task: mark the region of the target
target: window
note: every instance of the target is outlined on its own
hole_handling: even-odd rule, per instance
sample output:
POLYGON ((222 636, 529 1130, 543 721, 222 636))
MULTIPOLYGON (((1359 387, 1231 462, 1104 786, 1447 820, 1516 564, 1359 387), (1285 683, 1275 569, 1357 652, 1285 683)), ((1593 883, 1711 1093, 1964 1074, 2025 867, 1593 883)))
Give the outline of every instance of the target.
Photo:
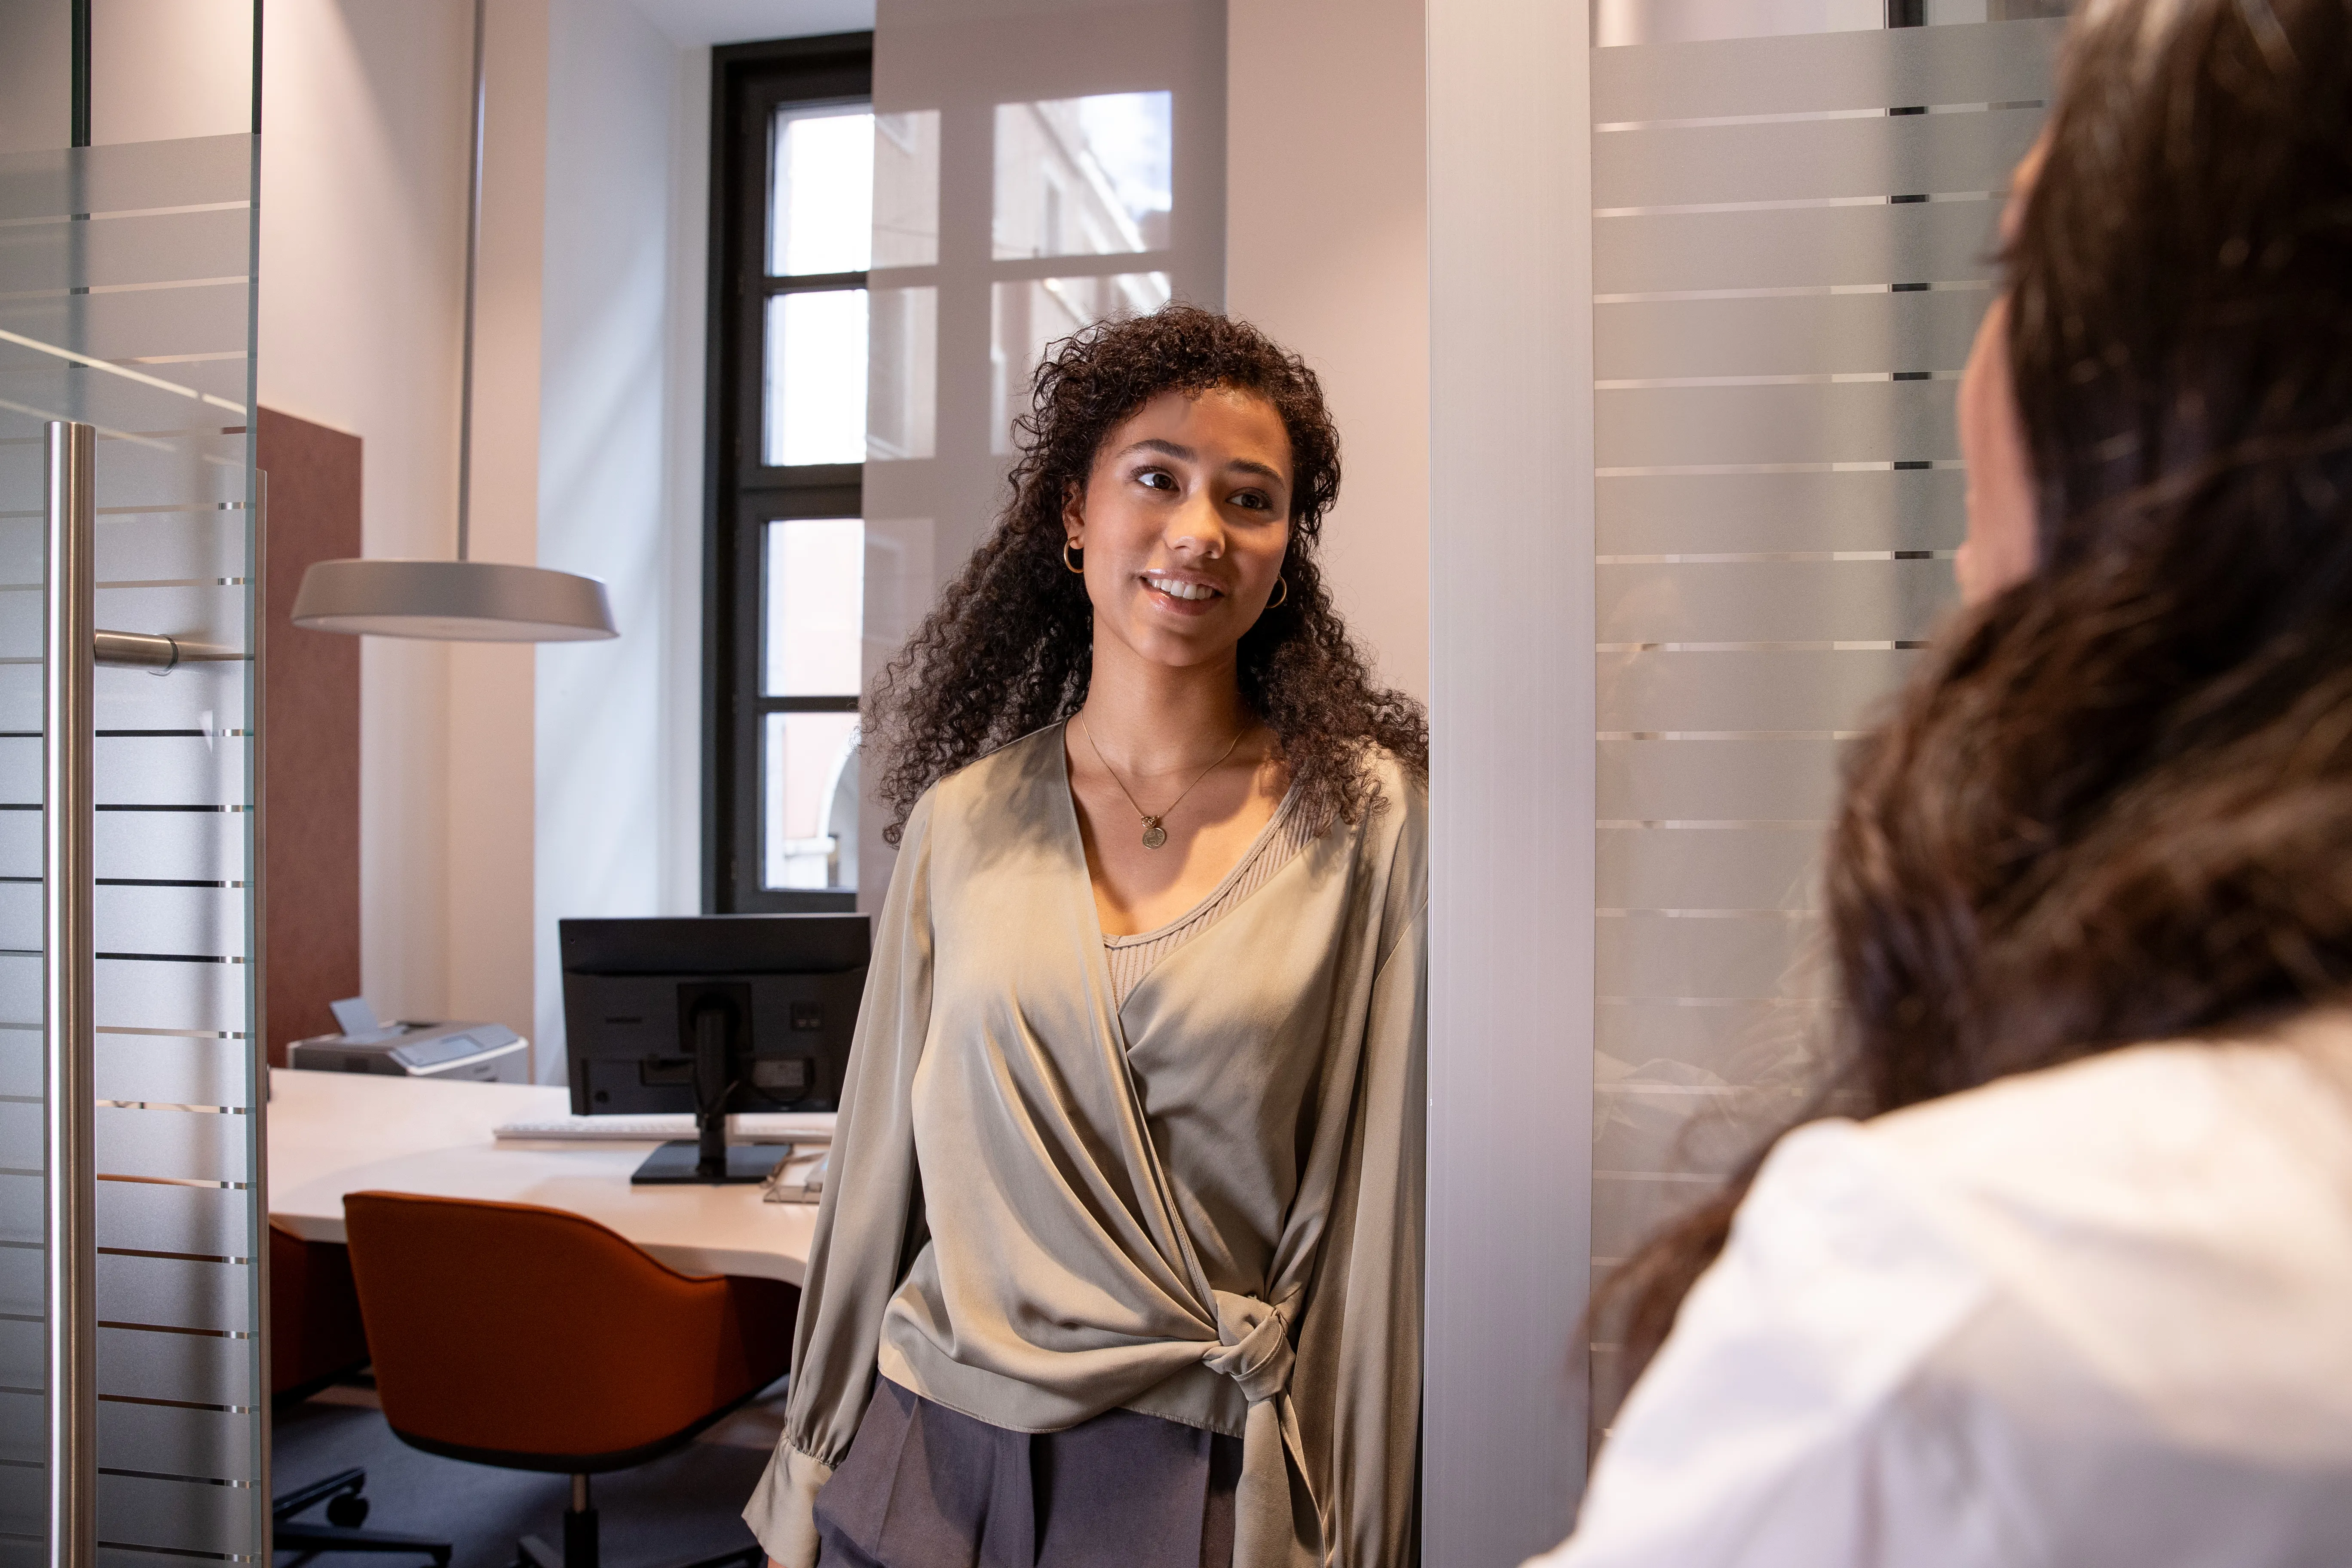
MULTIPOLYGON (((710 412, 707 463, 711 480, 706 629, 705 907, 720 913, 853 908, 857 879, 858 728, 866 550, 861 478, 868 444, 868 340, 876 323, 866 277, 872 261, 877 136, 871 107, 871 38, 865 34, 719 48, 715 53, 710 412)), ((923 438, 902 416, 883 437, 893 449, 923 438)), ((905 332, 906 301, 884 296, 888 326, 905 332)))
POLYGON ((1058 73, 1064 92, 1004 102, 984 88, 945 103, 874 112, 869 34, 715 50, 705 799, 706 909, 722 912, 849 908, 887 876, 869 820, 860 865, 860 677, 912 629, 993 510, 1034 368, 1052 344, 1095 321, 1157 310, 1190 262, 1195 298, 1213 299, 1223 244, 1211 227, 1180 244, 1172 226, 1178 171, 1174 89, 1075 94, 1086 73, 1058 73), (943 163, 958 188, 941 192, 943 163))

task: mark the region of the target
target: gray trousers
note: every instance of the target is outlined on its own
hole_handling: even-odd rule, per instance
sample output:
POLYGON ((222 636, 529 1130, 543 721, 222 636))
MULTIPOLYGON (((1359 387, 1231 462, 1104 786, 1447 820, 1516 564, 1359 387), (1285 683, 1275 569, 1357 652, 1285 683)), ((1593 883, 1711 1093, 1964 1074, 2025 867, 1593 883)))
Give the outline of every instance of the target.
POLYGON ((951 1411, 880 1377, 850 1452, 815 1499, 821 1568, 1230 1568, 1234 1538, 1234 1499, 1242 1466, 1242 1440, 1132 1411, 1112 1410, 1063 1432, 1034 1435, 1006 1430, 951 1411))

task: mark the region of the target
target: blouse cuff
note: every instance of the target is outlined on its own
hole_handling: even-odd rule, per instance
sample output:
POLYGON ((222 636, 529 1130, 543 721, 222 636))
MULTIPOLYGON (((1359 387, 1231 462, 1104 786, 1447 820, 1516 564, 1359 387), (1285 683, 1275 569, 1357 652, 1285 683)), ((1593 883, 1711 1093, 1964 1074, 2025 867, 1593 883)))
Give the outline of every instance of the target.
POLYGON ((833 1474, 833 1467, 801 1451, 787 1440, 780 1442, 742 1516, 770 1559, 783 1568, 815 1568, 820 1543, 813 1516, 816 1492, 833 1474))

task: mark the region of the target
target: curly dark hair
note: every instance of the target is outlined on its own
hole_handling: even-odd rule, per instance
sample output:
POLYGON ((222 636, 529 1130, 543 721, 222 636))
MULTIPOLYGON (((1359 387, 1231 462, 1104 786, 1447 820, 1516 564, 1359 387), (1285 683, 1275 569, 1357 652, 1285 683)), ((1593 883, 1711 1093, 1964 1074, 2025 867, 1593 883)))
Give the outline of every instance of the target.
POLYGON ((1352 822, 1381 804, 1369 764, 1375 748, 1387 750, 1418 778, 1427 776, 1427 715, 1409 694, 1378 686, 1332 604, 1315 557, 1323 520, 1339 489, 1339 439, 1315 373, 1250 324, 1180 302, 1144 316, 1099 323, 1055 344, 1033 378, 1033 406, 1013 426, 1023 453, 1010 474, 1011 494, 997 524, 869 694, 879 796, 894 816, 883 837, 896 845, 913 805, 933 783, 1005 743, 1076 713, 1091 679, 1093 609, 1082 580, 1063 567, 1063 506, 1073 486, 1083 490, 1101 447, 1115 429, 1157 395, 1223 389, 1264 397, 1281 417, 1291 445, 1294 477, 1285 600, 1268 609, 1238 643, 1238 679, 1244 705, 1274 731, 1304 809, 1318 833, 1335 818, 1352 822))
MULTIPOLYGON (((2304 1008, 2352 996, 2352 10, 2340 0, 2114 0, 2077 11, 2042 162, 2007 251, 2011 375, 2037 487, 2037 570, 1953 626, 1849 769, 1824 890, 1843 1005, 1838 1073, 1815 1108, 1873 1115, 2137 1042, 2238 1036, 2304 1008)), ((1637 1366, 1669 1331, 1685 1293, 1727 1242, 1735 1208, 1765 1157, 1759 1151, 1721 1194, 1641 1251, 1605 1293, 1637 1366)))

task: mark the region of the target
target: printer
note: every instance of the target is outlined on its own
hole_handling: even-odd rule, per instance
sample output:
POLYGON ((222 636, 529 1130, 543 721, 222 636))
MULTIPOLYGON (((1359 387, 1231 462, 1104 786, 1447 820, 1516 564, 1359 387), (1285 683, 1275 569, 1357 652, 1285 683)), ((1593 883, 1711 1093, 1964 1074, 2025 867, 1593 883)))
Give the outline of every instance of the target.
POLYGON ((523 1083, 529 1079, 529 1042, 509 1027, 494 1023, 379 1021, 364 998, 350 998, 331 1004, 341 1032, 297 1040, 289 1047, 288 1065, 295 1068, 460 1080, 523 1083))

